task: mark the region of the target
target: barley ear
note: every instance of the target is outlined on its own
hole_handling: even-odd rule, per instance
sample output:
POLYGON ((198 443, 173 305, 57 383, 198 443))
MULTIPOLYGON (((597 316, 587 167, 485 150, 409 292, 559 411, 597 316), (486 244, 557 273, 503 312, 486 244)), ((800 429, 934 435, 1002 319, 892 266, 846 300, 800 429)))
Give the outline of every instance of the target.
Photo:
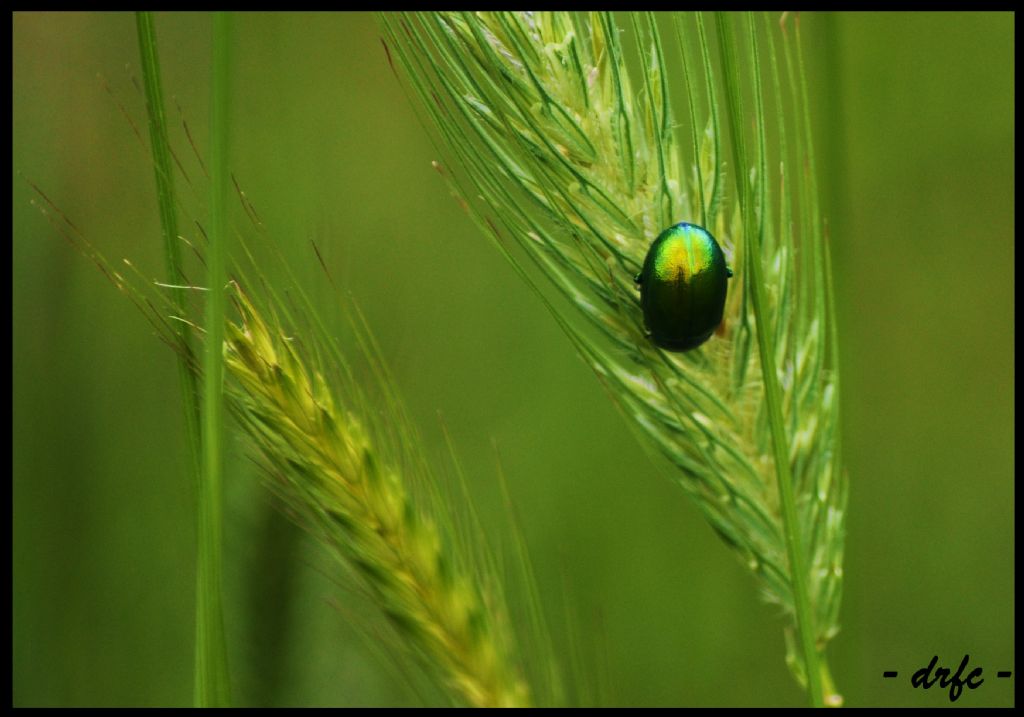
MULTIPOLYGON (((230 292, 238 319, 227 321, 223 346, 226 406, 273 479, 270 485, 292 518, 332 552, 386 617, 395 634, 384 644, 401 658, 411 653, 454 702, 478 707, 529 706, 537 699, 554 700, 553 664, 540 666, 548 671, 546 691, 531 689, 496 565, 471 527, 468 536, 458 530, 458 510, 472 510, 456 496, 443 495, 438 477, 419 450, 420 441, 396 395, 365 325, 355 320, 357 351, 370 363, 371 375, 358 375, 300 287, 281 295, 259 274, 251 283, 264 289, 257 298, 243 292, 240 280, 232 280, 230 292), (301 312, 308 326, 306 333, 287 333, 283 321, 296 326, 295 312, 301 312), (367 384, 378 390, 371 396, 367 384)), ((178 325, 184 323, 206 341, 194 318, 180 315, 168 284, 148 278, 127 258, 119 270, 75 228, 38 188, 55 228, 137 306, 162 341, 175 351, 194 375, 203 371, 197 355, 182 339, 178 325)), ((235 276, 245 273, 236 265, 235 276)))
POLYGON ((838 625, 846 487, 839 454, 837 344, 830 276, 814 173, 806 81, 797 30, 775 17, 721 14, 709 21, 703 16, 629 15, 625 32, 610 14, 535 13, 441 13, 380 16, 389 60, 397 64, 444 157, 443 174, 473 218, 532 286, 536 272, 521 263, 524 255, 579 311, 551 311, 622 411, 676 466, 679 483, 696 501, 712 526, 757 576, 764 595, 789 615, 787 661, 815 704, 839 704, 823 654, 838 625), (679 220, 703 224, 719 239, 734 273, 719 334, 696 350, 678 354, 660 350, 646 337, 634 280, 653 237, 679 220))
POLYGON ((279 492, 302 523, 354 570, 389 619, 459 700, 474 706, 524 706, 530 703, 530 692, 516 662, 515 645, 496 579, 455 551, 454 537, 438 519, 439 505, 408 485, 416 463, 401 460, 402 446, 386 445, 387 438, 364 421, 367 406, 354 383, 330 382, 310 362, 297 342, 288 338, 273 318, 266 318, 241 291, 235 292, 241 323, 229 323, 225 351, 226 365, 237 389, 229 392, 241 425, 269 466, 280 478, 279 492))

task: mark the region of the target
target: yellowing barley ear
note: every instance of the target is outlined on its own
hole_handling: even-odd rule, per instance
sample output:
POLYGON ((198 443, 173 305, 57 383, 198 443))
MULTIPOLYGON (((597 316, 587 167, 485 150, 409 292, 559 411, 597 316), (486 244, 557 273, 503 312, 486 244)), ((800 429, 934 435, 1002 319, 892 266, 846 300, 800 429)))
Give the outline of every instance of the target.
MULTIPOLYGON (((264 281, 265 294, 256 301, 233 280, 232 295, 239 320, 227 322, 224 345, 226 400, 240 427, 274 479, 271 487, 284 503, 291 518, 325 545, 363 587, 396 632, 390 646, 419 662, 455 703, 481 707, 532 706, 538 694, 530 686, 511 622, 503 586, 478 534, 468 546, 455 530, 458 509, 471 512, 461 497, 442 497, 438 479, 419 451, 420 442, 390 384, 365 325, 355 322, 358 349, 375 372, 369 379, 356 377, 336 342, 318 329, 309 336, 286 333, 275 312, 287 306, 264 281), (371 396, 363 389, 365 383, 378 384, 380 395, 371 396), (328 365, 311 356, 327 356, 328 365)), ((190 320, 178 315, 163 285, 146 280, 127 259, 128 278, 114 269, 102 254, 80 236, 67 236, 135 303, 167 345, 180 352, 193 373, 202 369, 172 324, 190 320)), ((544 654, 544 702, 557 700, 557 670, 550 655, 544 654)), ((291 298, 307 299, 298 290, 291 298)))
POLYGON ((426 467, 401 457, 407 446, 395 446, 386 436, 410 436, 404 427, 388 433, 375 433, 362 417, 368 405, 356 382, 329 382, 304 354, 296 340, 287 336, 275 319, 266 317, 236 286, 236 302, 241 320, 228 326, 224 360, 232 380, 228 395, 242 428, 279 479, 277 489, 299 522, 333 550, 368 588, 392 624, 458 701, 474 706, 528 706, 532 696, 523 675, 498 580, 481 565, 473 565, 446 528, 451 520, 425 490, 414 491, 411 483, 430 481, 430 475, 411 476, 402 472, 426 467))
MULTIPOLYGON (((548 306, 611 396, 677 469, 678 482, 696 501, 712 526, 757 577, 764 596, 787 613, 787 662, 816 705, 838 702, 823 652, 838 630, 846 488, 840 457, 835 315, 815 180, 806 84, 796 28, 780 27, 779 16, 630 14, 622 20, 607 13, 447 13, 380 15, 387 49, 444 151, 445 178, 481 228, 532 286, 536 275, 519 264, 507 243, 517 243, 577 311, 548 306), (717 316, 719 281, 712 291, 676 292, 665 301, 687 300, 646 316, 635 281, 654 238, 683 221, 715 237, 732 272, 720 325, 709 333, 704 321, 717 316), (713 294, 717 303, 708 309, 697 299, 713 294), (763 95, 768 94, 776 115, 767 117, 763 95)), ((668 262, 688 278, 702 262, 690 253, 668 262)))

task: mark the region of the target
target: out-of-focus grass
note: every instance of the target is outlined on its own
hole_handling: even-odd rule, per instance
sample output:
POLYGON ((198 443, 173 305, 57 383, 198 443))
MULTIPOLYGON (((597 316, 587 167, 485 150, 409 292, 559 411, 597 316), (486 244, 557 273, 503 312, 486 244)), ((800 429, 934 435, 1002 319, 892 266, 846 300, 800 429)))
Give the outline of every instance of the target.
MULTIPOLYGON (((307 240, 316 237, 339 283, 350 289, 368 316, 432 451, 444 451, 435 411, 443 410, 488 525, 502 522, 491 439, 495 440, 536 563, 543 603, 557 616, 567 602, 580 626, 580 647, 606 665, 616 702, 650 704, 791 704, 802 699, 777 658, 781 641, 769 609, 752 601, 749 579, 668 478, 666 469, 643 452, 549 316, 455 204, 429 165, 434 156, 384 58, 372 17, 361 15, 250 15, 239 18, 234 171, 272 234, 313 275, 307 240)), ((966 651, 987 673, 1013 667, 1013 20, 1010 14, 802 16, 819 122, 820 171, 828 197, 844 366, 844 449, 851 482, 842 632, 831 649, 832 669, 849 704, 948 704, 946 696, 880 679, 883 669, 913 670, 936 654, 955 665, 966 651)), ((174 361, 136 312, 84 259, 70 251, 33 207, 19 170, 41 186, 108 257, 130 256, 155 275, 161 264, 151 166, 95 74, 102 73, 139 120, 143 110, 123 66, 137 63, 132 15, 18 14, 14 16, 13 428, 13 683, 15 704, 187 704, 191 698, 194 519, 174 361)), ((238 445, 229 446, 226 558, 231 662, 241 703, 412 704, 416 699, 372 657, 332 605, 352 600, 325 575, 327 560, 303 538, 287 581, 294 595, 285 615, 246 588, 265 567, 265 497, 238 445), (284 643, 258 633, 278 619, 284 643), (259 691, 264 674, 274 674, 279 688, 259 691)), ((204 150, 210 23, 204 15, 157 15, 166 91, 181 102, 204 150)), ((1010 683, 988 679, 957 703, 1011 705, 1010 683)))

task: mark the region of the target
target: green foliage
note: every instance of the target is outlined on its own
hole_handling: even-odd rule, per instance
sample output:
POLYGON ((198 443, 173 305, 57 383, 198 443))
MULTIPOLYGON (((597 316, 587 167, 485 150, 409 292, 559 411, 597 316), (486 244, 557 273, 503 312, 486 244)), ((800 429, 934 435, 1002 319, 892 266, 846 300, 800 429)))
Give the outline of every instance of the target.
MULTIPOLYGON (((749 575, 672 480, 669 460, 645 460, 651 441, 631 441, 622 421, 529 291, 448 197, 429 160, 445 158, 431 148, 386 60, 376 20, 367 14, 240 14, 240 112, 232 129, 232 169, 299 275, 294 283, 311 290, 333 336, 350 345, 316 290, 323 276, 306 239, 314 237, 338 285, 358 298, 404 393, 428 456, 445 452, 435 413, 443 411, 489 536, 505 539, 492 468, 496 443, 537 569, 539 594, 556 627, 567 614, 591 684, 582 701, 622 705, 791 705, 801 699, 780 660, 779 609, 751 600, 749 575)), ((933 652, 956 663, 966 648, 987 673, 1013 663, 1014 589, 1014 25, 1012 13, 801 13, 822 211, 827 218, 842 347, 842 463, 858 481, 850 493, 844 568, 859 577, 843 583, 841 632, 827 650, 848 705, 949 705, 948 694, 853 677, 873 665, 920 666, 933 652)), ((61 213, 114 260, 128 255, 150 281, 163 280, 153 168, 146 138, 133 18, 129 13, 13 14, 12 166, 15 173, 12 226, 12 698, 14 705, 183 706, 191 703, 194 634, 195 503, 173 357, 91 263, 68 251, 31 199, 65 229, 61 213), (21 182, 22 174, 47 193, 59 211, 21 182)), ((352 630, 351 611, 367 624, 367 590, 351 590, 328 552, 279 516, 236 437, 227 444, 225 582, 234 698, 239 705, 404 705, 424 702, 403 684, 406 663, 390 671, 352 630)), ((157 13, 172 146, 193 182, 204 175, 188 144, 208 153, 209 15, 157 13)), ((759 36, 770 157, 797 153, 796 112, 776 107, 770 41, 775 42, 780 92, 793 93, 775 15, 759 36), (788 154, 773 130, 787 121, 788 154)), ((670 84, 679 143, 698 156, 709 116, 699 44, 688 45, 690 102, 683 73, 670 84)), ((1012 680, 989 681, 957 702, 977 706, 1013 705, 1012 680)), ((201 206, 181 208, 180 232, 200 246, 193 218, 206 217, 205 194, 179 182, 180 195, 201 206)), ((720 202, 736 192, 729 131, 722 131, 720 202)), ((308 347, 304 308, 280 321, 293 343, 308 347)), ((709 59, 720 63, 715 16, 705 15, 709 59)), ((668 64, 682 68, 676 39, 661 36, 668 64)), ((204 293, 187 287, 188 316, 199 317, 204 293)), ((188 244, 182 243, 191 282, 205 284, 188 244)), ((733 30, 741 66, 750 45, 742 23, 733 30)), ((721 118, 727 118, 721 72, 715 67, 721 118)), ((741 97, 752 131, 755 102, 747 91, 741 97)), ((678 29, 693 44, 694 23, 683 15, 678 29)), ((801 164, 790 161, 785 184, 795 187, 801 164)), ((271 285, 294 297, 265 261, 271 285)), ((673 17, 658 16, 659 26, 675 35, 673 17)), ((262 297, 263 286, 245 281, 250 298, 262 297)))

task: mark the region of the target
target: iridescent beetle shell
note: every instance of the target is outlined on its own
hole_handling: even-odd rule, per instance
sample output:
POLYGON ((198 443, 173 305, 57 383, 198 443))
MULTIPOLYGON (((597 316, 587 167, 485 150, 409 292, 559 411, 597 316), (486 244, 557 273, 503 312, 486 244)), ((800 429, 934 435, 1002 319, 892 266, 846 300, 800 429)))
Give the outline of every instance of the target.
POLYGON ((679 223, 664 230, 653 242, 644 261, 641 273, 635 279, 640 289, 640 300, 645 324, 654 343, 663 349, 680 352, 690 350, 702 345, 722 322, 728 279, 733 274, 726 264, 723 251, 713 236, 702 227, 687 223, 679 223))

